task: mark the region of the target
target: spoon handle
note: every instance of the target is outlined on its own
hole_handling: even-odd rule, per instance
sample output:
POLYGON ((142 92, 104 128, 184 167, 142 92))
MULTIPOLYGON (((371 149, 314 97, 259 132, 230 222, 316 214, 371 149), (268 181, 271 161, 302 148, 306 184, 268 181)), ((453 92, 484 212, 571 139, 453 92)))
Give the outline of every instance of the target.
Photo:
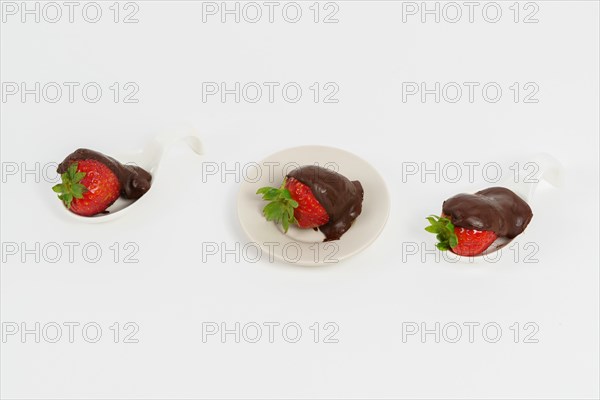
POLYGON ((185 142, 193 151, 199 155, 203 155, 203 148, 198 131, 193 127, 188 126, 184 127, 180 127, 168 130, 156 136, 151 144, 160 148, 164 152, 173 145, 179 142, 185 142))
POLYGON ((527 202, 531 202, 539 183, 544 180, 556 187, 561 187, 564 180, 564 168, 557 159, 545 153, 540 153, 533 157, 532 161, 525 163, 519 165, 519 169, 516 175, 506 179, 504 185, 510 188, 527 202))

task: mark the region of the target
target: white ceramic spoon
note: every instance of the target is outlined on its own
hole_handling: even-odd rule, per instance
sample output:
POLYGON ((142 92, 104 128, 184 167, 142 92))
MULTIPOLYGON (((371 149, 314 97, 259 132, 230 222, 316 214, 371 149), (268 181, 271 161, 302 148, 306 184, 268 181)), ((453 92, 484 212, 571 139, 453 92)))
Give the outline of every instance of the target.
MULTIPOLYGON (((532 202, 535 192, 540 182, 544 180, 556 187, 562 186, 564 178, 564 169, 560 162, 553 157, 547 154, 537 154, 532 160, 519 164, 519 169, 516 176, 511 174, 496 185, 492 186, 501 186, 510 189, 530 205, 533 209, 532 202)), ((475 257, 487 256, 507 245, 514 240, 503 237, 496 240, 486 251, 475 257)))
POLYGON ((202 143, 195 129, 190 128, 165 132, 158 135, 145 145, 144 149, 135 153, 115 154, 107 154, 123 164, 136 165, 148 171, 152 176, 152 184, 150 190, 137 200, 128 200, 121 197, 107 209, 108 213, 98 214, 91 217, 86 217, 80 216, 70 211, 66 208, 58 201, 56 202, 63 210, 67 214, 71 217, 81 222, 92 223, 108 222, 121 217, 134 206, 141 206, 148 196, 152 196, 153 190, 156 184, 157 173, 163 156, 171 146, 177 143, 182 142, 186 143, 196 154, 201 155, 203 151, 202 143))

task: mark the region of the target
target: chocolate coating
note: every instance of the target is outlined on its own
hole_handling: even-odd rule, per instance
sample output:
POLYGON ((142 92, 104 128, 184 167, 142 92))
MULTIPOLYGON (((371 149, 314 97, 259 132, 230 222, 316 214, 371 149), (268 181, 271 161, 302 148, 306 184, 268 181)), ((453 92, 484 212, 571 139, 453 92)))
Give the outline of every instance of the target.
POLYGON ((108 167, 117 177, 121 185, 121 196, 127 199, 138 199, 150 189, 152 177, 150 173, 138 166, 124 165, 113 158, 105 155, 99 152, 87 149, 79 149, 67 156, 63 162, 58 165, 57 172, 61 174, 67 171, 68 167, 74 162, 89 159, 99 161, 108 167))
POLYGON ((442 208, 443 214, 450 217, 452 222, 455 226, 470 229, 494 231, 498 236, 512 239, 523 232, 531 220, 533 215, 531 209, 527 203, 512 191, 503 187, 492 187, 473 194, 459 194, 448 199, 444 202, 442 208))
POLYGON ((292 171, 287 176, 292 177, 309 187, 317 200, 324 208, 329 216, 329 221, 318 228, 326 237, 325 241, 338 240, 351 226, 353 222, 360 214, 362 210, 362 204, 364 193, 361 183, 358 181, 351 181, 342 175, 328 169, 316 166, 303 166, 292 171))

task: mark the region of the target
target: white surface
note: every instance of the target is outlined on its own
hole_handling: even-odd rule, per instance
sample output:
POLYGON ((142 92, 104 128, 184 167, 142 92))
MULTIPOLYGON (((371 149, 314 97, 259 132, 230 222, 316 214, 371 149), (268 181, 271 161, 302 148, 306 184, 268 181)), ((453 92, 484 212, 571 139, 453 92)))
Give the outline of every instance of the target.
POLYGON ((1 104, 1 154, 3 165, 58 162, 73 149, 84 146, 110 154, 135 149, 169 124, 192 124, 200 130, 206 153, 201 159, 184 147, 172 149, 161 163, 162 190, 122 218, 106 224, 80 224, 63 216, 49 182, 8 177, 1 190, 2 243, 96 242, 104 251, 99 263, 88 263, 77 252, 75 262, 25 262, 11 255, 1 267, 1 322, 98 322, 105 331, 101 341, 93 345, 82 340, 38 343, 13 337, 1 345, 1 395, 6 398, 151 398, 248 397, 595 398, 599 397, 598 114, 598 2, 539 2, 538 24, 514 24, 507 9, 501 23, 437 23, 402 22, 400 2, 340 2, 339 24, 287 23, 202 23, 201 3, 139 2, 138 24, 113 24, 108 17, 99 23, 24 23, 11 19, 1 27, 1 81, 96 81, 105 89, 103 100, 91 105, 81 100, 56 104, 10 101, 1 104), (384 176, 393 203, 387 227, 371 247, 346 262, 323 268, 301 268, 279 263, 239 261, 212 256, 202 263, 202 242, 224 243, 229 249, 247 240, 236 219, 236 197, 240 183, 234 175, 202 177, 203 166, 255 162, 281 149, 310 144, 336 146, 367 160, 384 176), (566 168, 564 189, 541 186, 535 196, 533 222, 520 238, 518 263, 509 252, 497 262, 473 266, 401 254, 407 243, 433 245, 433 236, 424 231, 425 216, 439 211, 442 201, 455 193, 489 186, 478 171, 473 182, 421 181, 413 176, 403 182, 402 163, 497 162, 505 168, 542 151, 554 155, 566 168), (202 102, 202 82, 300 82, 305 93, 300 103, 202 102), (506 92, 500 102, 402 102, 402 82, 498 82, 506 92), (278 335, 274 343, 220 342, 216 336, 202 342, 202 322, 297 322, 305 332, 299 343, 289 344, 278 335), (473 342, 402 340, 402 322, 432 323, 497 322, 503 329, 502 341, 491 344, 478 335, 473 342), (114 82, 139 84, 138 104, 113 103, 108 87, 114 82), (113 343, 109 327, 114 321, 138 323, 137 344, 113 343), (313 103, 309 87, 313 82, 337 82, 338 104, 313 103), (508 88, 514 82, 537 82, 538 104, 514 103, 508 88), (338 343, 314 343, 309 325, 331 321, 339 325, 338 343), (509 325, 537 323, 539 343, 514 343, 509 325), (123 259, 127 242, 138 244, 137 264, 115 263, 109 245, 119 242, 123 259), (525 243, 537 244, 536 263, 524 263, 525 243))
POLYGON ((261 247, 265 260, 275 259, 293 264, 309 266, 331 264, 341 262, 364 250, 379 236, 387 221, 390 207, 390 200, 386 184, 376 170, 366 162, 353 154, 335 148, 323 146, 302 146, 283 150, 266 158, 256 165, 256 176, 247 174, 248 179, 241 185, 238 195, 237 212, 240 223, 251 242, 261 247), (349 229, 338 241, 324 242, 325 236, 322 232, 309 229, 299 229, 292 225, 285 235, 282 227, 266 220, 261 211, 266 203, 256 192, 261 186, 279 187, 287 174, 293 169, 303 165, 315 165, 333 170, 353 181, 360 181, 365 194, 362 204, 362 212, 349 229))

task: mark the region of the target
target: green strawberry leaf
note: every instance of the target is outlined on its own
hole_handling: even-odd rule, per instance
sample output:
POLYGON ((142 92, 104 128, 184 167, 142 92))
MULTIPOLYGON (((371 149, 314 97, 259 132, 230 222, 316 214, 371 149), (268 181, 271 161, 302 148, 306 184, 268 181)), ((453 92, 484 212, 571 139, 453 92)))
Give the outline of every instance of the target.
POLYGON ((286 209, 283 213, 282 220, 282 225, 286 233, 289 228, 290 220, 289 215, 287 210, 286 209))
POLYGON ((266 194, 268 192, 272 191, 273 189, 277 190, 275 188, 269 187, 263 187, 259 189, 258 189, 256 193, 257 194, 266 194))
POLYGON ((74 176, 74 182, 78 183, 85 177, 86 173, 84 172, 76 172, 74 176))
POLYGON ((450 250, 450 247, 445 243, 437 243, 436 246, 439 250, 444 251, 450 250))
POLYGON ((276 199, 279 194, 279 189, 266 187, 262 188, 257 191, 257 194, 263 194, 263 199, 269 201, 276 199))
POLYGON ((67 171, 68 173, 68 175, 73 181, 77 172, 78 164, 78 163, 75 162, 70 165, 67 171))
POLYGON ((454 226, 448 218, 432 215, 426 218, 430 225, 425 227, 425 231, 435 234, 438 241, 436 246, 439 250, 444 251, 450 250, 458 245, 458 239, 454 231, 454 226))
MULTIPOLYGON (((458 241, 457 236, 453 233, 449 238, 449 244, 452 249, 458 245, 458 241)), ((452 230, 453 232, 453 229, 452 230)))
POLYGON ((58 193, 58 198, 63 201, 64 205, 69 209, 74 198, 79 199, 83 198, 83 194, 88 190, 83 184, 79 183, 85 176, 86 172, 78 172, 78 163, 75 162, 70 165, 65 173, 61 174, 62 183, 53 186, 52 189, 55 193, 58 193))
POLYGON ((83 194, 86 190, 85 186, 81 184, 78 183, 71 186, 71 192, 74 197, 79 199, 82 198, 83 198, 83 194))
POLYGON ((286 234, 290 225, 296 223, 296 220, 294 216, 294 209, 298 207, 298 203, 292 199, 289 190, 285 188, 285 180, 280 188, 268 187, 262 187, 257 190, 256 194, 262 195, 263 200, 270 201, 263 209, 263 214, 268 221, 272 221, 277 224, 281 224, 286 234))

